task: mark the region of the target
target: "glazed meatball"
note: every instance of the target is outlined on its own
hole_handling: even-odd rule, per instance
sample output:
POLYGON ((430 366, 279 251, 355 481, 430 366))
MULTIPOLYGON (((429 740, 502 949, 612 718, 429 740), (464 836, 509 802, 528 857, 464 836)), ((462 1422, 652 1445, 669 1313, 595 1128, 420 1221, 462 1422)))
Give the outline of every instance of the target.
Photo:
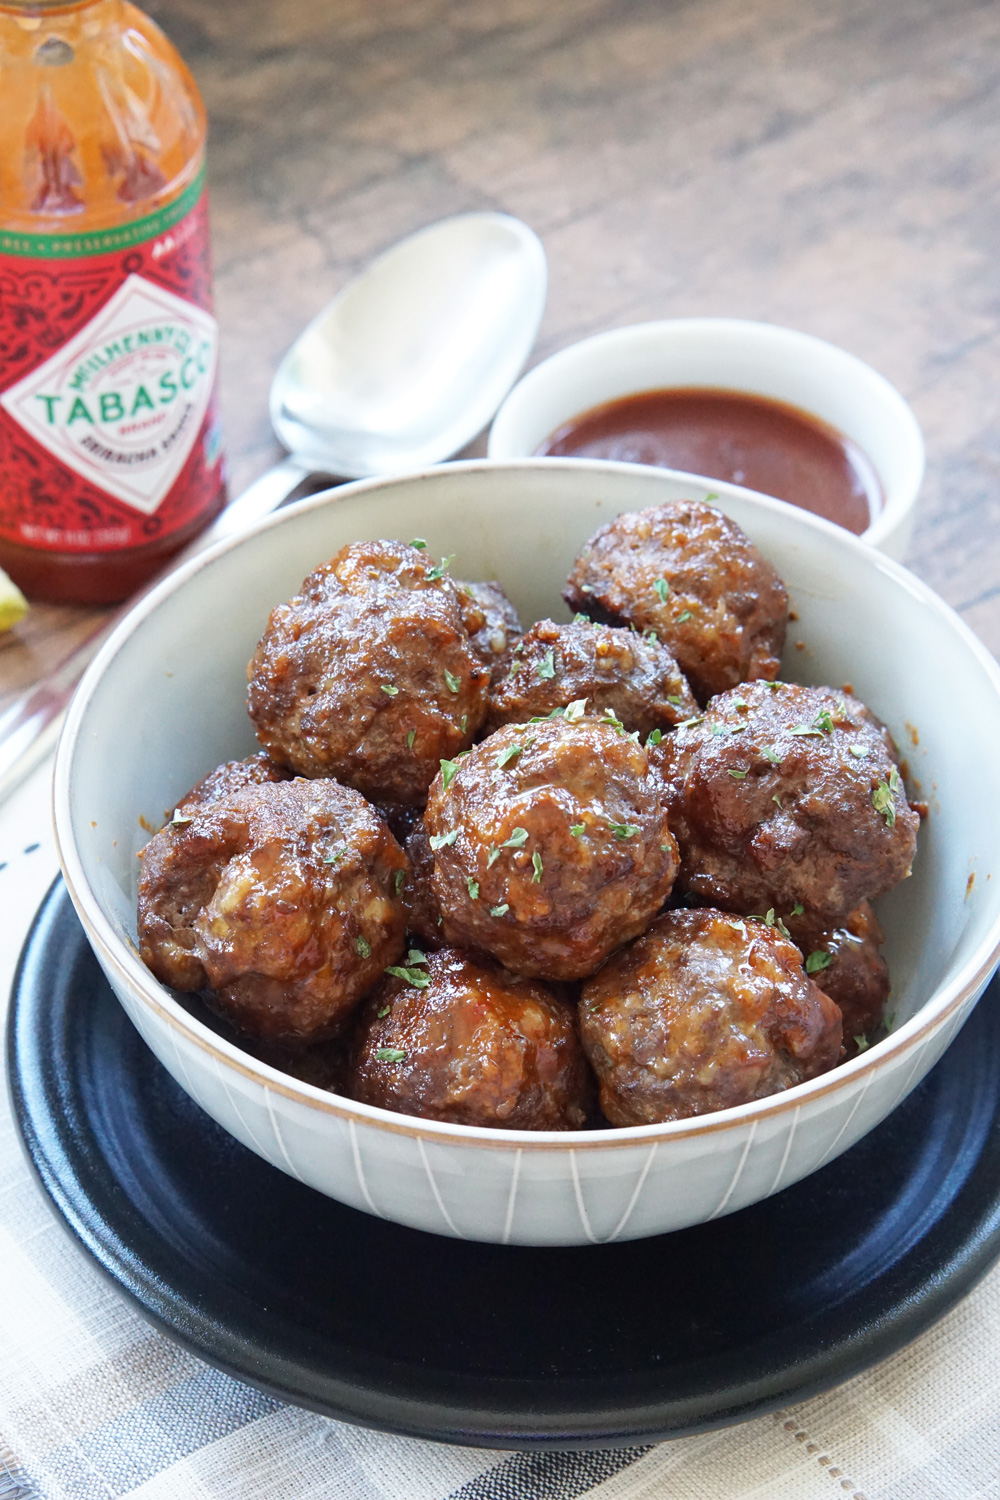
POLYGON ((518 973, 556 980, 578 978, 592 972, 614 948, 637 934, 668 896, 677 868, 676 844, 667 824, 659 778, 651 768, 646 750, 634 739, 599 721, 555 719, 534 725, 504 727, 455 763, 448 763, 432 786, 424 819, 434 859, 432 886, 449 943, 486 950, 518 973))
POLYGON ((239 1029, 269 1040, 299 1042, 334 1036, 358 1001, 403 948, 404 916, 400 896, 407 860, 382 820, 359 794, 332 781, 298 780, 247 787, 202 807, 189 805, 143 849, 138 922, 141 957, 159 980, 183 991, 209 990, 211 1002, 239 1029))
POLYGON ((591 1106, 594 1084, 579 1044, 573 1007, 537 982, 521 978, 486 960, 450 948, 427 956, 410 953, 416 963, 388 976, 359 1011, 349 1089, 354 1099, 394 1111, 450 1123, 516 1129, 565 1131, 583 1128, 591 1106))
POLYGON ((837 1005, 842 1013, 844 1054, 850 1058, 877 1038, 882 1028, 890 986, 888 967, 880 951, 884 936, 871 904, 866 901, 833 926, 809 913, 791 913, 785 919, 792 938, 803 954, 807 971, 813 980, 837 1005))
POLYGON ((799 950, 772 926, 709 909, 665 912, 637 941, 613 956, 583 985, 580 1006, 581 1035, 585 1051, 599 1079, 601 1110, 613 1126, 633 1126, 677 1120, 735 1106, 771 1095, 826 1071, 837 1063, 841 1042, 841 1018, 837 1006, 805 975, 799 950))
POLYGON ((248 670, 250 715, 260 741, 274 759, 307 777, 333 776, 375 801, 420 805, 441 761, 470 744, 485 716, 489 671, 470 641, 459 592, 449 577, 417 550, 392 541, 348 545, 304 581, 300 594, 274 610, 248 670))
POLYGON ((462 600, 463 617, 472 645, 491 669, 497 666, 524 632, 515 608, 498 582, 492 580, 479 582, 456 582, 462 600))
POLYGON ((426 946, 437 948, 444 945, 443 920, 432 885, 434 861, 425 824, 422 819, 417 822, 405 844, 409 867, 402 893, 407 932, 419 938, 426 946))
POLYGON ((789 610, 786 590, 779 576, 734 522, 712 506, 690 500, 621 515, 592 536, 576 560, 563 595, 571 608, 612 624, 633 624, 639 631, 653 630, 674 655, 699 702, 749 679, 777 677, 789 610))
POLYGON ((288 781, 293 773, 276 763, 263 750, 241 760, 233 760, 222 764, 195 786, 178 802, 176 811, 184 811, 192 807, 208 805, 246 787, 288 781))
POLYGON ((491 729, 507 723, 520 723, 585 700, 585 711, 596 716, 617 718, 629 732, 636 731, 644 738, 655 730, 661 733, 697 713, 699 708, 671 653, 654 636, 588 622, 558 625, 547 619, 534 624, 511 654, 509 670, 491 685, 488 725, 491 729))
POLYGON ((866 707, 851 695, 830 688, 757 682, 711 699, 701 720, 673 731, 654 752, 667 785, 670 820, 680 846, 682 863, 677 887, 700 901, 743 914, 763 914, 771 907, 784 916, 797 904, 821 918, 836 921, 863 902, 887 890, 909 875, 920 818, 909 804, 887 733, 866 707))

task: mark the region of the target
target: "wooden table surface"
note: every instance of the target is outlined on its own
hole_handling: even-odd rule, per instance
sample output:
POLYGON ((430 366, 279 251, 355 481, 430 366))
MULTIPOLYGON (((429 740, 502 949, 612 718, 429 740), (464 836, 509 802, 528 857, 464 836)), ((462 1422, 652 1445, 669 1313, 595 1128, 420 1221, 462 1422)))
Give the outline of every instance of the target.
MULTIPOLYGON (((354 272, 399 237, 446 214, 496 208, 524 218, 540 234, 550 261, 550 295, 534 361, 593 331, 651 318, 712 313, 770 320, 830 338, 875 365, 910 399, 925 432, 929 466, 909 561, 1000 654, 1000 151, 1000 5, 984 0, 595 0, 154 0, 147 7, 177 44, 203 91, 211 119, 210 172, 224 407, 234 494, 280 456, 266 413, 269 383, 280 356, 304 324, 354 272)), ((92 617, 88 612, 37 607, 18 630, 0 638, 0 704, 63 654, 92 617)))

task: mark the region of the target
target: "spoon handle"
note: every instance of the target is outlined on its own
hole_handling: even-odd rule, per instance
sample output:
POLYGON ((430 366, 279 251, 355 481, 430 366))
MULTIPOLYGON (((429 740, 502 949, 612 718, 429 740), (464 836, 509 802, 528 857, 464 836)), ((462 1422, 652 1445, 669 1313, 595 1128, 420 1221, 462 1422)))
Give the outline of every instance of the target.
MULTIPOLYGON (((14 698, 0 714, 0 801, 4 800, 54 745, 70 700, 87 665, 121 618, 134 606, 141 593, 130 599, 109 618, 101 616, 95 621, 92 633, 53 669, 46 673, 30 689, 14 698)), ((258 478, 148 584, 142 594, 158 584, 169 572, 210 545, 240 533, 298 495, 312 478, 312 471, 290 456, 258 478)))

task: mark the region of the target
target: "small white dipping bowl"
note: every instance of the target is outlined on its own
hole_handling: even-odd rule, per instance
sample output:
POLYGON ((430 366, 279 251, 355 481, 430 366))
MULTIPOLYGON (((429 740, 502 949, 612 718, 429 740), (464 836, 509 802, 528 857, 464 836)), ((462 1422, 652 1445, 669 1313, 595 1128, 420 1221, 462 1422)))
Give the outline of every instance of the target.
POLYGON ((884 504, 863 534, 865 541, 898 558, 904 555, 912 529, 914 508, 924 471, 924 447, 919 425, 904 397, 882 376, 858 358, 819 338, 772 324, 726 318, 690 318, 631 325, 589 337, 553 355, 524 376, 502 403, 489 435, 488 456, 502 461, 532 456, 559 427, 595 407, 643 391, 677 388, 716 388, 772 398, 809 413, 839 431, 867 456, 880 480, 884 504))
POLYGON ((240 1141, 278 1168, 358 1209, 435 1233, 531 1245, 598 1242, 657 1234, 738 1210, 802 1178, 843 1152, 889 1113, 941 1055, 976 1002, 1000 954, 1000 878, 992 878, 1000 834, 1000 683, 998 666, 953 613, 926 587, 889 559, 833 525, 731 486, 714 485, 721 507, 742 525, 786 580, 795 612, 786 664, 786 676, 810 683, 850 684, 892 728, 908 758, 912 787, 930 803, 913 875, 879 904, 893 979, 894 1033, 845 1066, 774 1097, 697 1119, 653 1126, 565 1134, 504 1131, 433 1123, 348 1101, 275 1071, 219 1037, 144 968, 134 947, 138 851, 187 789, 218 763, 256 748, 245 708, 245 669, 273 604, 293 595, 305 574, 351 540, 422 535, 437 556, 454 553, 456 577, 500 579, 527 622, 549 613, 566 619, 558 594, 573 557, 593 529, 620 512, 705 493, 686 477, 652 467, 540 459, 514 464, 460 463, 397 479, 363 481, 311 498, 181 568, 139 603, 94 660, 72 705, 56 762, 55 822, 67 884, 103 970, 137 1028, 179 1085, 240 1141))

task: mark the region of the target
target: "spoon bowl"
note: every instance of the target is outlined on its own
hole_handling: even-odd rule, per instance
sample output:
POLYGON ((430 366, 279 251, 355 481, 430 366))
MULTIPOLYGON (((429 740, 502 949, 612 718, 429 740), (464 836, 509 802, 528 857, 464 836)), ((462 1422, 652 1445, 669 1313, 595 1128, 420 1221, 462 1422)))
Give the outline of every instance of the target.
POLYGON ((395 245, 343 289, 300 335, 279 366, 271 389, 271 418, 279 439, 306 465, 349 478, 396 474, 444 460, 462 448, 489 422, 523 366, 536 337, 545 303, 547 277, 545 253, 536 235, 518 219, 496 212, 475 212, 440 220, 395 245))

